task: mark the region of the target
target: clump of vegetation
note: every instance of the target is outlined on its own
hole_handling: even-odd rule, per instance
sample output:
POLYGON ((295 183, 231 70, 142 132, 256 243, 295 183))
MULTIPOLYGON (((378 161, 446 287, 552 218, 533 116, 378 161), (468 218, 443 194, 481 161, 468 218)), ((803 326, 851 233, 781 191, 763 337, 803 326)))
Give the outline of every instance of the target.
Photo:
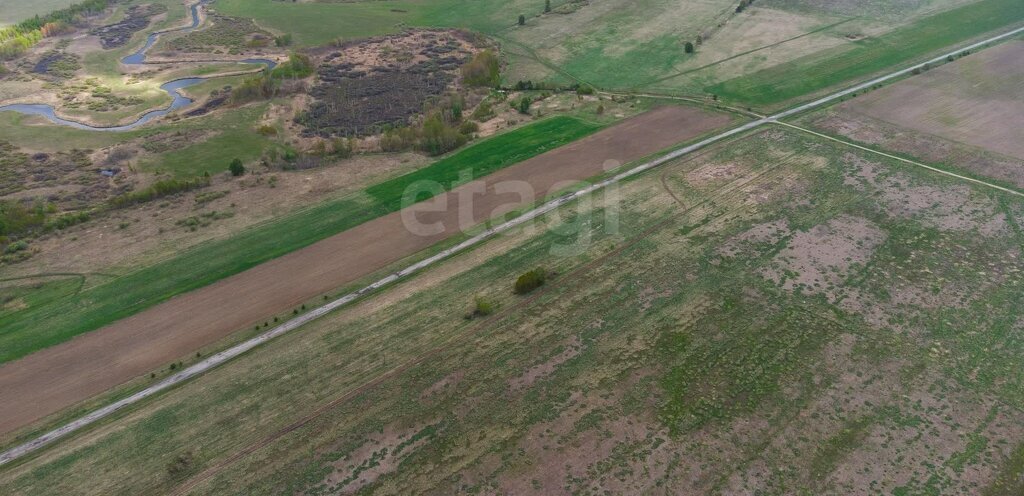
POLYGON ((288 61, 281 64, 271 71, 271 77, 277 79, 302 79, 311 76, 314 71, 314 66, 312 61, 309 56, 294 52, 290 54, 288 61))
POLYGON ((470 319, 478 317, 485 317, 493 314, 496 310, 496 305, 491 301, 483 297, 476 297, 474 300, 474 307, 471 313, 467 315, 467 319, 470 319))
POLYGON ((532 101, 528 96, 523 96, 521 100, 517 103, 517 109, 520 113, 529 115, 529 111, 532 101))
POLYGON ((140 190, 127 193, 111 198, 108 204, 113 208, 122 208, 183 192, 193 190, 210 185, 210 180, 208 176, 204 176, 189 180, 169 179, 158 181, 146 188, 140 190))
POLYGON ((218 199, 226 196, 230 193, 226 189, 221 191, 213 191, 201 193, 196 194, 194 200, 197 205, 201 205, 218 199))
POLYGON ((58 79, 70 79, 81 67, 78 56, 73 54, 67 53, 60 49, 54 49, 45 53, 35 65, 32 70, 35 73, 48 75, 58 79))
POLYGON ((176 479, 183 477, 193 470, 194 456, 191 451, 186 451, 186 452, 178 455, 167 465, 167 472, 170 477, 176 479))
POLYGON ((695 50, 694 45, 692 42, 688 41, 684 43, 684 52, 688 54, 692 54, 695 50))
POLYGON ((283 35, 275 37, 274 40, 276 47, 285 47, 290 46, 293 42, 292 34, 288 33, 283 35))
POLYGON ((232 176, 238 177, 244 175, 246 170, 242 162, 239 158, 235 158, 230 162, 228 169, 232 176))
POLYGON ((47 207, 40 202, 30 206, 18 201, 0 201, 0 244, 7 244, 11 237, 23 236, 43 228, 47 207))
POLYGON ((500 64, 497 56, 490 50, 484 50, 476 55, 468 62, 462 66, 461 71, 463 81, 467 86, 490 87, 494 87, 498 85, 500 81, 500 64))
POLYGON ((513 289, 515 294, 523 295, 531 292, 545 284, 547 273, 544 268, 537 268, 523 274, 516 279, 513 289))
POLYGON ((83 16, 94 15, 103 11, 114 0, 85 0, 81 2, 43 16, 36 16, 12 26, 0 28, 0 59, 10 59, 18 56, 45 38, 65 33, 69 31, 72 25, 81 23, 83 16))
POLYGON ((208 226, 217 220, 230 218, 234 216, 234 212, 219 212, 215 210, 201 214, 185 218, 176 222, 177 225, 187 228, 191 231, 195 231, 199 228, 208 226))
POLYGON ((192 31, 185 35, 173 39, 167 42, 167 46, 172 50, 186 52, 208 52, 211 47, 218 46, 227 47, 231 53, 236 53, 247 47, 256 47, 269 45, 271 39, 270 34, 262 30, 250 19, 231 17, 215 14, 211 14, 212 25, 204 29, 192 31))
POLYGON ((487 100, 478 105, 469 118, 479 122, 485 122, 493 118, 495 114, 493 107, 487 100))
POLYGON ((415 149, 433 155, 443 154, 462 146, 472 139, 472 135, 478 130, 477 126, 462 121, 462 110, 464 103, 462 96, 457 94, 452 94, 440 99, 428 111, 427 117, 418 125, 387 129, 381 137, 381 146, 384 151, 394 152, 415 149))
POLYGON ((257 100, 269 99, 275 97, 305 91, 306 85, 301 80, 313 74, 314 67, 310 58, 304 54, 292 53, 288 61, 280 65, 271 71, 264 70, 258 75, 247 79, 231 91, 231 101, 236 104, 240 104, 257 100))

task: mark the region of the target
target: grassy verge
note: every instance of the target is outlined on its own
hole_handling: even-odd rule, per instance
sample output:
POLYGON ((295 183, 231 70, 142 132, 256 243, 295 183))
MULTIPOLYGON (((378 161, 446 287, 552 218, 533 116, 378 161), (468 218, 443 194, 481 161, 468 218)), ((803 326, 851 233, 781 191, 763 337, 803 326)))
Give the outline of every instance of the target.
MULTIPOLYGON (((402 189, 385 188, 372 194, 360 193, 326 203, 248 230, 226 239, 201 244, 174 258, 152 265, 84 290, 73 297, 49 301, 45 304, 6 313, 0 317, 0 363, 13 360, 136 313, 176 295, 201 287, 398 209, 402 189)), ((480 149, 500 156, 487 163, 488 172, 538 154, 596 130, 600 127, 574 118, 555 118, 514 130, 454 154, 438 163, 464 165, 472 163, 461 156, 479 157, 480 149), (494 147, 489 142, 498 142, 501 146, 494 147), (536 126, 544 131, 539 135, 536 126)), ((437 173, 437 177, 423 176, 446 182, 450 166, 428 169, 437 173)))
POLYGON ((705 87, 705 91, 733 101, 764 107, 777 106, 790 100, 848 81, 864 77, 887 68, 906 63, 928 53, 966 41, 992 31, 1009 26, 1024 20, 1024 3, 1017 0, 983 0, 979 2, 928 17, 876 38, 868 38, 810 55, 750 74, 705 87))

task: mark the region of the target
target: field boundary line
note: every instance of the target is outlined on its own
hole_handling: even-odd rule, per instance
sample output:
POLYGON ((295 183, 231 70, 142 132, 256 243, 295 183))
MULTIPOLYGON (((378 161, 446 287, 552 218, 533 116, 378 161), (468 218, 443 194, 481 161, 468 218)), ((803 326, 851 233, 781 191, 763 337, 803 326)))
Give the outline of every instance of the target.
POLYGON ((748 50, 725 58, 714 61, 698 67, 681 71, 654 79, 636 86, 635 88, 642 88, 699 71, 763 50, 773 48, 792 41, 821 32, 852 21, 860 17, 854 16, 806 32, 796 36, 748 50))
MULTIPOLYGON (((352 292, 272 329, 204 359, 174 375, 118 401, 93 411, 31 440, 0 453, 0 467, 100 420, 126 407, 190 379, 233 359, 264 343, 304 325, 383 287, 391 284, 512 228, 530 221, 574 200, 677 159, 695 151, 769 123, 778 123, 791 126, 778 120, 839 100, 848 95, 879 83, 903 76, 928 64, 938 62, 967 50, 974 50, 991 43, 1012 37, 1024 31, 1023 26, 964 47, 961 47, 924 62, 881 76, 758 120, 752 121, 703 139, 578 190, 561 195, 496 226, 486 228, 480 233, 456 245, 389 275, 356 291, 352 292)), ((944 174, 985 185, 1024 197, 1024 194, 921 164, 915 164, 944 174)), ((892 157, 902 161, 906 159, 892 157)))
POLYGON ((962 175, 949 171, 912 160, 887 153, 854 143, 837 138, 789 123, 777 121, 773 123, 794 129, 822 138, 848 146, 919 167, 934 172, 994 189, 1021 197, 1024 197, 1024 193, 1013 189, 1001 186, 978 179, 962 175))

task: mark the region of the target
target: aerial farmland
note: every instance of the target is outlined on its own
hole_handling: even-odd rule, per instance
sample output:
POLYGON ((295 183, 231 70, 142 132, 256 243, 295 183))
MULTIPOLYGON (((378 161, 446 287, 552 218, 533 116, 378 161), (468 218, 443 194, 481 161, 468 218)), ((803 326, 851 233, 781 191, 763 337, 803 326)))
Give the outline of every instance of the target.
POLYGON ((1011 0, 641 0, 384 0, 105 0, 0 2, 0 494, 84 494, 768 494, 1016 495, 1024 492, 1024 230, 1024 4, 1011 0))

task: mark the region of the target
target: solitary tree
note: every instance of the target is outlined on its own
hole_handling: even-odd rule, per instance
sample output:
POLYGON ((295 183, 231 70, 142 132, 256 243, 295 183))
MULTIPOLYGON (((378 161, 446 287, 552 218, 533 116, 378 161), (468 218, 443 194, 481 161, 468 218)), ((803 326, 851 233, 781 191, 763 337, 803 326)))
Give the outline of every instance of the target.
POLYGON ((545 0, 545 3, 544 12, 547 13, 551 12, 551 4, 550 0, 545 0))
POLYGON ((520 15, 518 18, 518 24, 521 26, 525 25, 526 19, 524 15, 520 15))
POLYGON ((685 53, 690 54, 694 53, 694 46, 692 42, 687 41, 684 46, 684 49, 685 53))
POLYGON ((245 168, 242 162, 239 158, 235 158, 230 164, 228 169, 233 176, 242 176, 245 172, 245 168))

